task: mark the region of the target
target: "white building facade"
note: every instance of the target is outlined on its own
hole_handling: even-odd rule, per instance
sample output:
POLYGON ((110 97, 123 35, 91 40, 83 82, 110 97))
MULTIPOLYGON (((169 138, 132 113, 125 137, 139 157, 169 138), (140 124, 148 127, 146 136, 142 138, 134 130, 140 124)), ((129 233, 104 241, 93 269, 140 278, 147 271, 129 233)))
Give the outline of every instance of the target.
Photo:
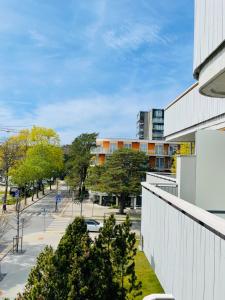
POLYGON ((190 142, 195 144, 195 154, 188 156, 181 156, 177 158, 177 170, 176 177, 162 177, 161 179, 154 174, 148 174, 146 182, 142 184, 142 232, 143 249, 167 294, 172 294, 176 300, 216 300, 225 299, 225 174, 225 21, 225 0, 195 0, 195 38, 194 61, 194 75, 198 82, 191 87, 165 108, 165 139, 169 142, 190 142))

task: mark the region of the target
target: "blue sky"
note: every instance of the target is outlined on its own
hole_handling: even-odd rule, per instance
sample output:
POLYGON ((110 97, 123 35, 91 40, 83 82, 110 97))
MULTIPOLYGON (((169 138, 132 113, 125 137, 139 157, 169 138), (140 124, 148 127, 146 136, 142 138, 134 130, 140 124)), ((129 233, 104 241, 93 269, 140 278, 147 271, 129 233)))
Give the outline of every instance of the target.
POLYGON ((79 133, 98 131, 101 137, 136 137, 136 116, 139 110, 147 110, 153 107, 163 107, 194 82, 192 75, 193 35, 193 0, 47 0, 0 0, 0 126, 26 126, 39 125, 51 127, 57 130, 61 137, 62 143, 70 143, 79 133))

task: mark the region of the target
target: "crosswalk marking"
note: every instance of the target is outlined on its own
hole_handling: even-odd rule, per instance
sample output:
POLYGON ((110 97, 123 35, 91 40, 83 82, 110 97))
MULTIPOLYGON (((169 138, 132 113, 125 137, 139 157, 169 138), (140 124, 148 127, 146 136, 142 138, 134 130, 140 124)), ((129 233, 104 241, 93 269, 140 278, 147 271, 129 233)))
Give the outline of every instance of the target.
POLYGON ((71 221, 71 218, 65 218, 61 219, 58 218, 56 219, 48 226, 46 230, 49 231, 60 231, 64 232, 67 227, 71 221))

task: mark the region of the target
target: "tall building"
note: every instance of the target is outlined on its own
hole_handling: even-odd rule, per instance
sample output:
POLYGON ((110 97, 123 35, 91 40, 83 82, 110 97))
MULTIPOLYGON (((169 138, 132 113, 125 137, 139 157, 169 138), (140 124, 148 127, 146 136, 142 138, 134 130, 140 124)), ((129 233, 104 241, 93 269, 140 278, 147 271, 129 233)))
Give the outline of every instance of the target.
POLYGON ((164 138, 164 110, 162 109, 153 109, 149 111, 140 111, 137 116, 137 137, 142 140, 144 139, 147 140, 163 140, 164 138))
POLYGON ((149 135, 149 112, 147 111, 140 111, 137 116, 137 137, 142 140, 147 139, 148 139, 149 135))

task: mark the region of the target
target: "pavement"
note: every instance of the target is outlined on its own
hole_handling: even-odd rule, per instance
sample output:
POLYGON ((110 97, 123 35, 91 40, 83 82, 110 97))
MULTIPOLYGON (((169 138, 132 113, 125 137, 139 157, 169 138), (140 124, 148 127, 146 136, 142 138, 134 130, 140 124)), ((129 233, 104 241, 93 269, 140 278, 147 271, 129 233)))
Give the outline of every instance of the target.
MULTIPOLYGON (((66 186, 62 185, 59 188, 61 191, 63 199, 58 206, 58 212, 55 212, 55 198, 56 192, 54 191, 27 208, 23 212, 21 216, 25 221, 23 231, 23 245, 22 249, 24 252, 18 254, 10 252, 3 258, 0 264, 0 299, 8 298, 13 300, 19 292, 22 292, 31 269, 35 264, 37 255, 44 249, 46 245, 51 245, 55 250, 69 223, 73 221, 74 217, 81 215, 81 205, 73 203, 69 197, 66 186)), ((119 223, 126 217, 117 215, 116 216, 117 210, 91 203, 88 199, 82 205, 82 215, 86 218, 92 218, 101 221, 112 213, 114 213, 119 223)), ((7 233, 4 242, 6 244, 5 251, 9 249, 10 244, 12 248, 12 237, 15 236, 15 227, 7 233)), ((132 222, 132 228, 139 236, 140 228, 140 221, 135 219, 132 222)), ((15 226, 16 222, 15 214, 10 214, 10 222, 15 226)), ((92 233, 89 235, 93 238, 97 236, 97 233, 92 233)), ((4 251, 0 255, 0 261, 2 256, 4 251)))

